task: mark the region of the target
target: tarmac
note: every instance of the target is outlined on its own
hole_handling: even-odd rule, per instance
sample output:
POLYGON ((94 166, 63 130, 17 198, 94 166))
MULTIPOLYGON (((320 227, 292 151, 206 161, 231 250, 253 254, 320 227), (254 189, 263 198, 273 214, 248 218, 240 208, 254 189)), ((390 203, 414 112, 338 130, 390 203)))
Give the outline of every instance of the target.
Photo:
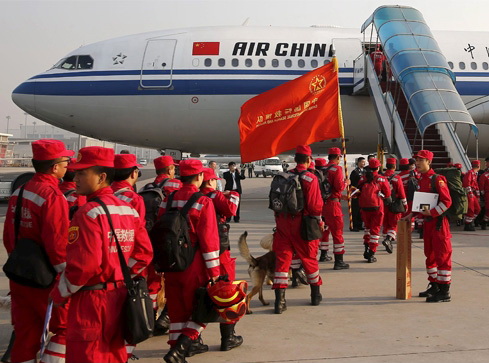
MULTIPOLYGON (((334 271, 332 262, 319 263, 323 283, 321 290, 324 299, 319 306, 310 306, 310 291, 308 285, 288 289, 286 295, 288 309, 281 316, 273 313, 274 294, 270 286, 264 286, 264 297, 271 305, 263 306, 256 296, 251 303, 253 314, 245 316, 236 326, 236 332, 244 338, 243 346, 227 352, 219 352, 220 337, 218 324, 210 324, 202 336, 211 351, 186 359, 190 362, 215 363, 223 362, 244 363, 272 362, 276 363, 309 362, 343 362, 347 363, 414 362, 420 363, 489 362, 489 231, 463 232, 461 227, 452 227, 453 265, 452 301, 448 303, 426 303, 424 298, 417 297, 418 292, 426 289, 427 277, 424 264, 423 242, 413 234, 412 255, 412 300, 396 300, 396 249, 391 256, 380 245, 377 263, 367 264, 363 258, 362 232, 349 232, 345 205, 345 261, 351 265, 349 270, 334 271)), ((248 243, 254 257, 266 253, 259 245, 260 238, 272 231, 274 219, 267 200, 270 178, 248 178, 242 182, 244 192, 241 207, 241 223, 231 223, 231 252, 237 263, 237 278, 250 282, 245 261, 239 256, 237 242, 241 233, 248 230, 248 243)), ((152 338, 137 346, 135 353, 140 362, 154 363, 163 362, 162 358, 168 349, 166 335, 152 338)), ((11 331, 9 311, 2 310, 0 314, 0 352, 5 351, 11 331)), ((0 271, 0 296, 8 294, 8 280, 0 271)), ((6 202, 0 204, 0 233, 3 229, 6 202)), ((0 264, 5 264, 6 252, 1 247, 0 264)), ((144 178, 151 178, 149 174, 144 173, 144 178)))

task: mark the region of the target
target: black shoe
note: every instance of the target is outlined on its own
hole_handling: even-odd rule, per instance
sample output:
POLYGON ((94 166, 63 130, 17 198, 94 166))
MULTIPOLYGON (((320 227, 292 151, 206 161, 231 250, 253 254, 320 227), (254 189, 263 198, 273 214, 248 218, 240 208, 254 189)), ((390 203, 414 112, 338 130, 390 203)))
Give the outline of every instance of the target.
POLYGON ((311 290, 311 305, 315 306, 319 305, 322 300, 322 296, 320 293, 320 286, 314 285, 312 285, 310 286, 311 290))
POLYGON ((161 313, 157 320, 155 321, 155 325, 153 333, 153 336, 160 336, 165 334, 168 332, 170 325, 170 320, 167 311, 166 306, 165 308, 161 313))
POLYGON ((349 268, 349 264, 346 264, 343 260, 343 254, 336 254, 334 255, 335 259, 334 266, 334 270, 350 269, 349 268))
POLYGON ((234 222, 236 223, 240 223, 240 219, 236 219, 235 217, 234 222))
POLYGON ((475 231, 475 227, 473 222, 469 222, 471 223, 465 223, 464 230, 465 231, 475 231))
POLYGON ((481 230, 486 230, 487 228, 487 223, 486 221, 482 221, 480 224, 481 228, 481 230))
POLYGON ((304 285, 308 285, 307 277, 305 271, 302 266, 298 269, 292 269, 292 285, 293 287, 297 287, 299 283, 304 285), (295 284, 294 286, 294 282, 295 280, 295 284))
POLYGON ((393 253, 393 248, 392 241, 391 237, 387 236, 382 243, 388 253, 391 254, 393 253))
POLYGON ((426 298, 426 302, 449 302, 451 301, 451 297, 449 292, 450 286, 450 284, 438 284, 439 288, 438 292, 433 295, 426 298))
POLYGON ((364 259, 367 259, 368 261, 369 255, 369 246, 368 244, 364 244, 364 251, 363 255, 364 259))
POLYGON ((324 250, 321 250, 320 259, 319 257, 319 262, 324 262, 331 261, 332 259, 332 257, 328 255, 328 251, 324 250))
POLYGON ((287 289, 275 289, 275 302, 274 313, 277 314, 282 314, 282 312, 287 310, 285 295, 285 290, 287 289))
POLYGON ((170 350, 164 357, 165 362, 170 363, 187 363, 185 358, 190 347, 193 341, 187 336, 183 334, 180 334, 174 347, 170 349, 170 350))
POLYGON ((4 354, 1 358, 0 361, 4 363, 10 363, 11 361, 11 352, 15 339, 15 331, 12 331, 8 347, 4 354))
POLYGON ((375 252, 373 252, 373 251, 369 249, 368 254, 367 262, 369 263, 373 263, 377 262, 377 260, 375 256, 375 252))
POLYGON ((419 297, 429 297, 434 295, 439 291, 439 287, 438 283, 434 282, 430 282, 428 285, 428 286, 427 290, 420 292, 419 293, 419 297))
POLYGON ((228 351, 239 346, 243 344, 243 339, 241 336, 235 335, 234 329, 236 324, 220 324, 221 339, 221 343, 220 350, 223 351, 228 351))
POLYGON ((202 336, 198 335, 200 336, 195 340, 193 340, 191 345, 186 354, 186 357, 191 357, 197 354, 206 353, 209 349, 208 345, 203 344, 202 336))

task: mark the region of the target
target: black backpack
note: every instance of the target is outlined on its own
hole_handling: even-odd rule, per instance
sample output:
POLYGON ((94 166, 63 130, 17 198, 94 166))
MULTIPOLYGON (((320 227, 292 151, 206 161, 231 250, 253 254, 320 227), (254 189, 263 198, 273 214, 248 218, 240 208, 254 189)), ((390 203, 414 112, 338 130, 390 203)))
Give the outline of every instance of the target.
MULTIPOLYGON (((391 191, 391 202, 387 205, 391 213, 404 213, 406 212, 406 208, 401 199, 397 197, 396 192, 391 183, 392 179, 396 176, 395 174, 388 177, 388 179, 391 191)), ((387 200, 386 198, 385 201, 387 200)))
POLYGON ((302 186, 300 180, 301 176, 308 171, 299 172, 281 172, 275 175, 272 181, 269 196, 269 209, 272 209, 275 213, 282 214, 286 213, 289 214, 297 214, 304 209, 304 198, 302 186))
POLYGON ((326 201, 332 194, 332 186, 329 181, 328 176, 328 171, 335 165, 331 165, 321 170, 322 177, 320 178, 318 177, 319 184, 323 201, 326 201))
POLYGON ((407 201, 413 201, 414 197, 414 193, 419 190, 419 182, 417 178, 415 177, 413 173, 410 173, 409 180, 408 178, 407 184, 406 197, 407 201))
POLYGON ((438 175, 443 175, 446 179, 452 201, 452 203, 448 210, 442 213, 452 220, 458 220, 463 218, 463 215, 467 213, 468 205, 468 199, 466 190, 463 186, 461 175, 462 175, 461 170, 456 168, 439 168, 434 170, 436 174, 432 175, 431 182, 432 192, 437 194, 436 185, 436 179, 438 175))
POLYGON ((149 234, 153 249, 153 261, 154 267, 157 272, 179 272, 183 271, 192 263, 197 247, 192 244, 190 238, 187 217, 188 212, 192 206, 203 194, 199 192, 194 193, 180 211, 177 207, 171 207, 175 193, 174 191, 168 198, 166 213, 157 220, 149 234))
POLYGON ((170 179, 166 178, 159 184, 151 183, 147 184, 140 190, 138 194, 142 196, 144 202, 146 213, 145 217, 146 223, 146 229, 149 233, 153 227, 156 221, 158 215, 159 207, 165 196, 162 188, 165 183, 170 179))

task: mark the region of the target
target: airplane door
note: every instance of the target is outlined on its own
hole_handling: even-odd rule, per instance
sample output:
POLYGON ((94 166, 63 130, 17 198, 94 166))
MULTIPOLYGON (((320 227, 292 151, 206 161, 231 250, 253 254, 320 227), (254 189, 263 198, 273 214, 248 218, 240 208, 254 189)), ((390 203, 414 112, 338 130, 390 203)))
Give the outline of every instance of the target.
POLYGON ((354 38, 335 38, 331 39, 336 51, 336 55, 338 62, 339 68, 354 68, 354 61, 358 56, 362 54, 362 45, 360 39, 354 38))
POLYGON ((172 84, 172 73, 174 54, 177 40, 173 39, 155 39, 148 41, 145 50, 141 70, 140 86, 143 88, 169 88, 172 84))

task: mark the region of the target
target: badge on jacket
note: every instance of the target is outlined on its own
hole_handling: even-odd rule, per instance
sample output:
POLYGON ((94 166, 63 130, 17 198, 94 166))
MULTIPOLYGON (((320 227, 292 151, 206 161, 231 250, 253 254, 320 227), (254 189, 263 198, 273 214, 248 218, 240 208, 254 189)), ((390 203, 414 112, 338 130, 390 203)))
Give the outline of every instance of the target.
POLYGON ((68 243, 71 244, 75 242, 76 242, 79 237, 79 227, 77 226, 72 226, 69 228, 68 239, 68 243))

